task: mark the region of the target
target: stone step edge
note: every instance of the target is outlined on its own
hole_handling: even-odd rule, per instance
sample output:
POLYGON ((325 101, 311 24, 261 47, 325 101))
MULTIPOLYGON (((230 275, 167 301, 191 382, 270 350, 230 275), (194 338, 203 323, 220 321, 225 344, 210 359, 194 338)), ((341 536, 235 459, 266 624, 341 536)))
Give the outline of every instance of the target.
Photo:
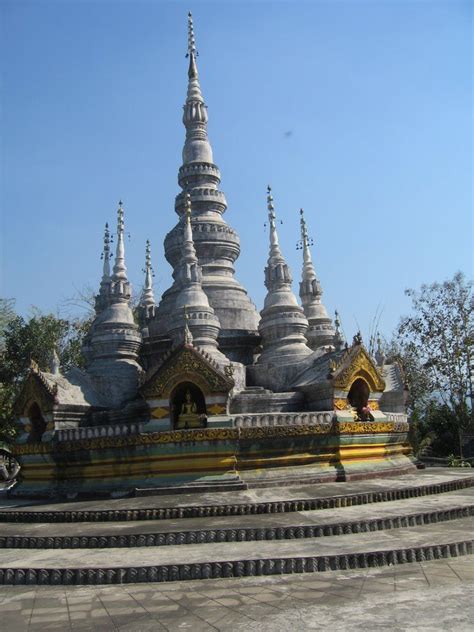
POLYGON ((0 549, 78 549, 145 547, 232 542, 244 542, 268 540, 302 539, 354 534, 427 525, 474 516, 474 503, 473 505, 381 518, 365 519, 321 525, 311 524, 289 526, 249 527, 237 528, 233 527, 138 534, 58 536, 0 536, 0 549))
POLYGON ((184 485, 165 487, 139 488, 135 488, 133 492, 133 497, 156 496, 165 496, 179 494, 214 492, 231 491, 244 491, 248 489, 248 485, 239 479, 234 481, 227 481, 207 483, 195 483, 184 485))
POLYGON ((0 510, 0 522, 19 522, 38 523, 130 521, 143 520, 157 520, 204 517, 280 513, 347 507, 371 503, 394 501, 454 491, 474 486, 474 476, 445 482, 409 487, 330 496, 317 498, 291 499, 280 501, 269 501, 222 504, 192 505, 172 507, 156 507, 138 509, 42 511, 0 510))
POLYGON ((435 545, 426 545, 372 552, 362 552, 324 556, 301 556, 225 561, 199 562, 187 564, 170 564, 152 566, 73 568, 0 568, 0 585, 93 585, 177 581, 290 574, 346 570, 388 566, 416 562, 421 562, 473 554, 473 539, 435 545))

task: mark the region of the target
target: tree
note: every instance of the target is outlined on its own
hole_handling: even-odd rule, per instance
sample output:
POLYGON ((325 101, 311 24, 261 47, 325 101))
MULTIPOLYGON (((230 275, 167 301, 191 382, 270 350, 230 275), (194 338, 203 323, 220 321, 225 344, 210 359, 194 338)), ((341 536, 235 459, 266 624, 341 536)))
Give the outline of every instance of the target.
POLYGON ((5 324, 1 330, 0 365, 0 439, 9 440, 15 435, 12 410, 13 404, 19 392, 23 380, 27 374, 31 360, 35 361, 41 370, 49 372, 52 353, 55 348, 60 358, 62 369, 66 370, 72 366, 84 366, 81 351, 82 341, 90 326, 90 320, 70 320, 59 318, 51 314, 43 315, 36 309, 28 320, 12 313, 10 302, 8 316, 3 320, 5 324))
POLYGON ((15 300, 11 299, 0 298, 0 353, 3 351, 4 347, 5 330, 10 322, 14 319, 16 315, 14 309, 15 300))
POLYGON ((408 383, 411 389, 411 408, 415 415, 421 416, 431 410, 433 419, 443 416, 447 426, 451 426, 457 434, 460 455, 462 456, 462 433, 473 421, 473 388, 472 379, 473 343, 474 339, 472 282, 467 281, 461 272, 457 272, 451 280, 422 286, 419 291, 410 289, 405 292, 412 300, 412 315, 401 318, 397 333, 397 344, 401 360, 404 366, 408 383))

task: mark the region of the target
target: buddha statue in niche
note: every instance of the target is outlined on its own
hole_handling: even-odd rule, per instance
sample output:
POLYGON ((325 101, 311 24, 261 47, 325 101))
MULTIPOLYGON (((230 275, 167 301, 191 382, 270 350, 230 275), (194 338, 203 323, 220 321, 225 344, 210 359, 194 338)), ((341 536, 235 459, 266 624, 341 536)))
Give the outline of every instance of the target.
POLYGON ((195 401, 193 401, 190 390, 188 389, 185 394, 185 399, 181 407, 181 411, 178 417, 178 422, 177 426, 179 429, 194 428, 201 426, 201 416, 197 412, 197 405, 195 401))

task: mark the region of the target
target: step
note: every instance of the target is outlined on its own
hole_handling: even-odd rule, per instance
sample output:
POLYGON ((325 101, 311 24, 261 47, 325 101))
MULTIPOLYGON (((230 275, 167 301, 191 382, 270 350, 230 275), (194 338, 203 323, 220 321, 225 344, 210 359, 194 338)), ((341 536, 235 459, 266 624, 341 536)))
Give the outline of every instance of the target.
POLYGON ((136 488, 133 493, 137 497, 144 496, 167 495, 198 493, 204 493, 220 491, 238 491, 248 489, 248 485, 236 476, 236 480, 230 480, 220 481, 216 480, 211 482, 192 482, 182 485, 175 485, 166 487, 136 488))
POLYGON ((437 468, 395 478, 384 478, 367 481, 332 483, 265 489, 253 489, 236 491, 148 497, 137 497, 124 499, 34 504, 27 506, 22 502, 0 510, 0 522, 88 522, 179 519, 196 517, 237 516, 259 514, 272 514, 343 507, 421 497, 474 487, 474 475, 460 469, 437 468))
POLYGON ((43 523, 17 523, 3 524, 0 537, 0 548, 96 548, 119 547, 164 546, 185 544, 295 539, 321 537, 424 525, 453 520, 474 515, 474 488, 439 495, 388 502, 374 506, 370 504, 344 508, 296 512, 290 513, 183 519, 172 521, 149 521, 63 523, 59 524, 43 523))
POLYGON ((156 582, 212 578, 314 572, 382 566, 450 557, 472 553, 474 518, 463 518, 458 520, 419 527, 301 540, 270 541, 204 544, 194 544, 185 546, 91 549, 25 550, 20 557, 16 549, 0 549, 0 584, 113 584, 135 582, 156 582))

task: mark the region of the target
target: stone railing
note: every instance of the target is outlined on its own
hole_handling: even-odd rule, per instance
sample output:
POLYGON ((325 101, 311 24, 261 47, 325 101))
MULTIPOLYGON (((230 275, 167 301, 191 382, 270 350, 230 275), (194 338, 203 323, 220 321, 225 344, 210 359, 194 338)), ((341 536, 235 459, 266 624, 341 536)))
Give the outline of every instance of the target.
POLYGON ((123 424, 96 426, 74 428, 57 430, 54 434, 55 439, 59 441, 72 441, 84 439, 88 439, 102 437, 119 437, 139 434, 142 430, 142 424, 138 423, 133 423, 131 424, 123 424))
POLYGON ((250 414, 242 414, 234 416, 234 427, 258 427, 281 426, 300 426, 321 424, 330 426, 334 418, 334 411, 324 411, 322 412, 308 412, 286 413, 272 413, 250 414))
POLYGON ((404 422, 408 422, 408 417, 406 413, 402 413, 388 412, 382 411, 383 413, 386 417, 388 421, 390 421, 398 423, 404 422))

